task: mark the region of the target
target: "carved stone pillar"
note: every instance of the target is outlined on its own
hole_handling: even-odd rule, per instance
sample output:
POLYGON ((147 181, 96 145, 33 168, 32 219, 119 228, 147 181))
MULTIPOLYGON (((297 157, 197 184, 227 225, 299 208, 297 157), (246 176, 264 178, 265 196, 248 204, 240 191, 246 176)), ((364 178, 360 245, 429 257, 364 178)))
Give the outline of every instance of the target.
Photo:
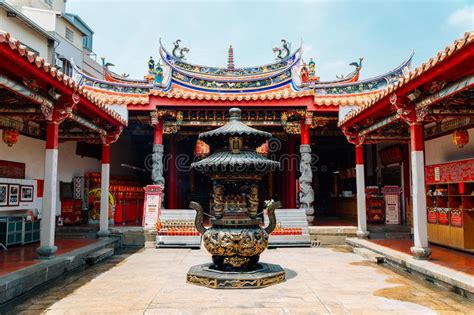
POLYGON ((159 118, 154 126, 154 133, 152 153, 152 169, 151 178, 154 185, 161 185, 164 190, 165 180, 163 174, 163 157, 164 147, 162 143, 163 131, 163 120, 159 118))
POLYGON ((300 172, 301 174, 299 180, 300 189, 299 196, 300 204, 300 208, 304 208, 307 218, 308 223, 314 221, 314 209, 313 205, 314 199, 314 192, 312 186, 312 182, 313 176, 311 166, 311 148, 309 144, 301 144, 300 147, 301 158, 300 165, 300 172))
POLYGON ((163 176, 163 156, 164 148, 163 144, 153 144, 152 165, 152 173, 151 175, 152 181, 154 185, 160 185, 164 188, 165 184, 165 180, 163 176))

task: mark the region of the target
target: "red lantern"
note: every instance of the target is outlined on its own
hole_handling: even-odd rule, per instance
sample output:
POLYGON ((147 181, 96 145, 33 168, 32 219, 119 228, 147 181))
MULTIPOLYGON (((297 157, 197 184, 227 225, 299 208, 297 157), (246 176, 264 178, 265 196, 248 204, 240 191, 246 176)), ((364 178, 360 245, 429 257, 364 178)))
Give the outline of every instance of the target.
POLYGON ((5 143, 10 147, 17 143, 17 142, 19 138, 19 133, 17 130, 11 129, 4 129, 3 131, 2 138, 5 143))
POLYGON ((459 148, 463 148, 469 141, 469 135, 466 129, 457 129, 459 130, 455 130, 453 134, 453 143, 459 147, 459 148))
POLYGON ((202 158, 206 156, 210 153, 210 148, 208 144, 201 140, 197 140, 194 153, 196 157, 202 158))
POLYGON ((263 156, 267 156, 269 152, 268 142, 265 142, 265 143, 258 147, 256 150, 257 153, 263 156))

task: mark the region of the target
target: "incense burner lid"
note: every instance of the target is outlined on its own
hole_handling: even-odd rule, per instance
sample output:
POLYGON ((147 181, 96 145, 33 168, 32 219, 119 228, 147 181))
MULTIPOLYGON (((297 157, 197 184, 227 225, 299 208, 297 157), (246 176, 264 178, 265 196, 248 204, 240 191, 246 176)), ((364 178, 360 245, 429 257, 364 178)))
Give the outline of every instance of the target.
POLYGON ((231 108, 229 111, 230 115, 230 119, 228 123, 219 128, 199 134, 199 139, 204 141, 209 144, 218 144, 223 142, 221 141, 226 141, 230 137, 240 136, 245 139, 247 143, 254 142, 259 145, 272 137, 271 133, 263 131, 250 127, 245 124, 241 122, 241 110, 238 108, 231 108))

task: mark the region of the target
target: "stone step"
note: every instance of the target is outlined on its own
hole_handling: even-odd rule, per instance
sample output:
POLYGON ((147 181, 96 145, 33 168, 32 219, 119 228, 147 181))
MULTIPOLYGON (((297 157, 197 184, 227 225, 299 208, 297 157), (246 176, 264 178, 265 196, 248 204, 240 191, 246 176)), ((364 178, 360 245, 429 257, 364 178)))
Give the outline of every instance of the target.
POLYGON ((402 232, 394 232, 392 233, 385 233, 385 238, 388 239, 409 239, 411 238, 411 234, 410 233, 402 232))
POLYGON ((104 248, 90 254, 87 256, 86 257, 86 263, 90 265, 93 265, 109 257, 114 255, 114 248, 104 248))
POLYGON ((378 264, 386 262, 385 261, 385 257, 366 248, 354 247, 352 251, 365 259, 369 261, 374 262, 378 264))
POLYGON ((372 239, 411 239, 411 233, 405 232, 370 232, 369 238, 372 239))
POLYGON ((411 231, 411 226, 405 225, 395 225, 383 224, 379 225, 373 224, 369 224, 367 228, 369 232, 374 233, 378 233, 399 232, 403 232, 410 233, 411 231))
POLYGON ((57 237, 61 239, 86 239, 86 235, 83 233, 56 233, 56 237, 57 237))
POLYGON ((96 232, 100 229, 93 227, 95 228, 87 227, 56 227, 56 231, 59 233, 87 233, 96 232))

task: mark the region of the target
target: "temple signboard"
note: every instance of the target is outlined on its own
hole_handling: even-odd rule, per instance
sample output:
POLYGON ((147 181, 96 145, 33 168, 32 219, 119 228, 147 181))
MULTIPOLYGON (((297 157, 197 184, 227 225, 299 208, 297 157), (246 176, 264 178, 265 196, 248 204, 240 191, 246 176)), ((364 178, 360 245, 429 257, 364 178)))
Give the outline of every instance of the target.
POLYGON ((145 192, 144 211, 143 221, 143 225, 145 229, 154 229, 158 221, 161 209, 163 187, 160 185, 149 185, 144 188, 145 192))
POLYGON ((451 162, 440 164, 426 166, 425 171, 426 183, 450 183, 471 181, 474 180, 474 159, 464 160, 451 162))

